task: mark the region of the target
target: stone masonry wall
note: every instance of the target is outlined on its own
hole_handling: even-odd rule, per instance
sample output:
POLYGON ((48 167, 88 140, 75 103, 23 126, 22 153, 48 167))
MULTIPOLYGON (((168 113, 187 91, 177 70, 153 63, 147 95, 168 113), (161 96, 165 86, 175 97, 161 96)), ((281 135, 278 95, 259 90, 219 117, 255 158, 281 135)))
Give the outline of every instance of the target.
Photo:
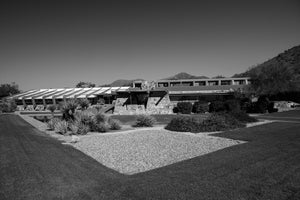
POLYGON ((130 115, 149 114, 172 114, 173 112, 173 107, 174 107, 171 103, 169 97, 169 95, 165 95, 158 105, 155 104, 160 100, 160 97, 149 97, 147 102, 147 106, 146 110, 144 105, 124 105, 128 98, 117 98, 115 105, 114 114, 119 115, 130 115))

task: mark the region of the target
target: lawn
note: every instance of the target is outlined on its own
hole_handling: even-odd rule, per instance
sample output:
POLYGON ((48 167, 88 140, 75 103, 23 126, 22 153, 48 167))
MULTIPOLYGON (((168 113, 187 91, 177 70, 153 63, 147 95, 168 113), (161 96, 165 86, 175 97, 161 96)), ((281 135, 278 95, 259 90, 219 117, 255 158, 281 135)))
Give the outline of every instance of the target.
POLYGON ((0 199, 142 199, 277 199, 296 200, 300 199, 300 120, 296 121, 300 116, 300 111, 291 113, 276 114, 276 117, 292 117, 296 119, 292 122, 279 122, 215 134, 216 137, 247 141, 247 143, 236 145, 204 155, 152 170, 128 176, 119 173, 104 166, 70 146, 62 145, 56 140, 35 129, 16 116, 0 115, 0 199))

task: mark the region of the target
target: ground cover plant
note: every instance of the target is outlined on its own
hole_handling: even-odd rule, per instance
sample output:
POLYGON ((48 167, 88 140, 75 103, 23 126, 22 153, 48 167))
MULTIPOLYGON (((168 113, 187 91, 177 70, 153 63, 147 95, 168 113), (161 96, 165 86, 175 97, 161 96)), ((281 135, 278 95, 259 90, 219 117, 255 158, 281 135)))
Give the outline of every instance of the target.
POLYGON ((153 127, 156 122, 156 120, 153 116, 149 115, 141 115, 137 116, 135 124, 134 123, 133 127, 153 127))

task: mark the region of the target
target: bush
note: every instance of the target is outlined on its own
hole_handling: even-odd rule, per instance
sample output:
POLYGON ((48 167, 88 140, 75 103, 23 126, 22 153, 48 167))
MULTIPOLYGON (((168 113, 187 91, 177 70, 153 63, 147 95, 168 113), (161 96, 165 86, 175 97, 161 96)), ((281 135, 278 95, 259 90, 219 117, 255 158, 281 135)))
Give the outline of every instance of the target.
POLYGON ((96 122, 95 117, 94 119, 94 114, 91 112, 84 110, 86 111, 76 111, 74 117, 75 115, 75 120, 80 122, 84 124, 85 125, 89 126, 92 131, 94 126, 95 126, 96 122))
POLYGON ((17 107, 17 106, 14 100, 2 100, 4 101, 0 102, 0 112, 12 112, 16 111, 17 107))
POLYGON ((108 121, 108 119, 107 115, 106 115, 102 113, 100 113, 98 112, 95 116, 96 123, 104 123, 108 121))
POLYGON ((259 121, 257 119, 250 116, 245 112, 243 111, 231 111, 233 112, 229 112, 229 114, 239 121, 243 123, 248 123, 255 122, 259 121))
POLYGON ((243 127, 246 125, 227 113, 223 112, 218 112, 220 113, 213 113, 206 119, 202 121, 201 119, 193 116, 178 116, 172 119, 170 123, 165 127, 165 129, 173 131, 186 132, 206 132, 217 131, 228 130, 243 127))
POLYGON ((210 103, 209 106, 209 112, 222 112, 226 110, 226 108, 224 102, 220 101, 214 101, 210 103))
POLYGON ((111 130, 120 130, 121 128, 121 122, 119 120, 115 119, 109 118, 108 123, 110 127, 111 130))
POLYGON ((196 101, 193 105, 193 110, 192 108, 193 113, 205 113, 209 111, 209 106, 207 102, 203 102, 199 101, 197 103, 196 101))
POLYGON ((278 112, 278 109, 276 108, 274 108, 274 102, 270 102, 268 105, 267 109, 269 113, 278 112))
POLYGON ((47 123, 47 128, 50 130, 54 130, 55 126, 56 123, 60 121, 62 121, 58 118, 54 118, 50 119, 47 123))
POLYGON ((57 108, 56 105, 52 104, 53 105, 48 105, 47 110, 51 111, 53 113, 56 109, 57 108))
POLYGON ((88 108, 90 103, 88 99, 84 98, 85 99, 78 99, 78 103, 82 109, 87 109, 88 108))
POLYGON ((73 121, 73 122, 69 124, 69 127, 72 133, 73 134, 86 135, 90 130, 90 129, 89 125, 83 123, 80 121, 77 120, 73 121))
POLYGON ((63 114, 63 119, 68 120, 74 120, 74 117, 75 111, 78 106, 78 104, 76 100, 74 99, 69 99, 67 102, 62 104, 61 109, 61 110, 63 114))
POLYGON ((69 123, 69 128, 72 134, 76 134, 74 135, 78 134, 79 129, 78 122, 79 121, 77 121, 69 123))
POLYGON ((257 102, 256 103, 256 111, 259 113, 266 113, 266 112, 268 108, 269 102, 268 98, 261 96, 263 97, 259 97, 257 102))
POLYGON ((132 126, 137 127, 154 127, 152 126, 156 123, 156 119, 153 116, 147 115, 139 115, 136 120, 135 124, 132 126))
POLYGON ((237 111, 241 110, 240 101, 235 99, 229 99, 231 100, 226 100, 224 104, 226 111, 230 112, 233 111, 237 111))
POLYGON ((232 116, 226 113, 220 112, 222 113, 214 113, 210 114, 210 116, 201 123, 197 132, 201 132, 201 131, 205 132, 218 131, 228 130, 238 128, 245 127, 245 124, 242 123, 232 116))
POLYGON ((68 123, 64 120, 60 121, 57 121, 54 125, 54 130, 57 134, 58 133, 65 135, 67 133, 68 129, 68 123))
POLYGON ((191 114, 192 110, 192 103, 188 102, 178 102, 177 105, 178 112, 184 114, 191 114))
POLYGON ((106 132, 110 129, 110 125, 106 122, 99 122, 101 123, 97 123, 94 128, 96 132, 106 132))
POLYGON ((200 124, 200 120, 195 117, 189 116, 183 116, 179 115, 172 119, 169 124, 164 128, 171 131, 186 132, 197 132, 198 127, 200 124))

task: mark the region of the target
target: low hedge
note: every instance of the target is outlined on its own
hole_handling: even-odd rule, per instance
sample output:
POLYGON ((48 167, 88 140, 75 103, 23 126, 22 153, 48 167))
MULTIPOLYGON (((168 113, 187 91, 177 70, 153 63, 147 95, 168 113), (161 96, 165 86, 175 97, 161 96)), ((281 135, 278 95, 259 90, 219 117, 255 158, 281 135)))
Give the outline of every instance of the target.
POLYGON ((206 119, 195 117, 197 116, 188 116, 180 115, 172 119, 170 123, 164 128, 171 131, 186 132, 204 132, 221 131, 234 129, 238 128, 245 127, 247 122, 253 122, 257 121, 256 119, 241 111, 236 111, 232 112, 217 112, 210 114, 206 119))
POLYGON ((209 112, 209 107, 208 102, 198 101, 199 102, 195 102, 193 105, 193 107, 192 112, 195 113, 204 113, 209 112))
POLYGON ((187 114, 191 114, 193 106, 192 107, 192 103, 188 102, 178 102, 177 105, 178 113, 187 114))

